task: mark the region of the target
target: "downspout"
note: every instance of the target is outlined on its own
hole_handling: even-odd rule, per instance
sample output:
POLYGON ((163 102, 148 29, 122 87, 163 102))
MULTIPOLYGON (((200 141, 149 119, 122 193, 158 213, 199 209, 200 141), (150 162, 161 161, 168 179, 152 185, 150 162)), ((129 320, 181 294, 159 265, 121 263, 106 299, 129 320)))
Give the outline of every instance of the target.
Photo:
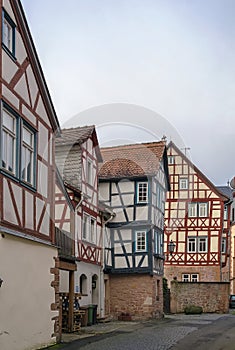
POLYGON ((112 213, 110 217, 105 221, 102 214, 102 246, 101 263, 100 282, 100 292, 101 290, 100 297, 100 311, 102 319, 104 317, 105 317, 105 297, 104 278, 104 259, 105 245, 104 247, 105 242, 104 237, 105 237, 104 233, 105 225, 115 217, 115 213, 112 213))
POLYGON ((75 233, 74 231, 75 247, 75 257, 78 256, 77 245, 77 231, 78 233, 77 227, 78 229, 77 224, 77 213, 78 209, 82 203, 84 199, 84 195, 85 194, 81 193, 81 198, 77 205, 76 206, 74 210, 75 215, 74 216, 74 229, 75 233))

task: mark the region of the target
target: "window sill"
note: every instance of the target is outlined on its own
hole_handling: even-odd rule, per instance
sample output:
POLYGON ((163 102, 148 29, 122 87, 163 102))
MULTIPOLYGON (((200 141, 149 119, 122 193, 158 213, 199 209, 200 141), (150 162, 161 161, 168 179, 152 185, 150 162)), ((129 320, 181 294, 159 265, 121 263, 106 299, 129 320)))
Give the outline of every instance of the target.
POLYGON ((36 188, 26 183, 18 178, 13 174, 9 173, 8 171, 3 169, 2 167, 0 170, 0 173, 9 178, 10 179, 23 187, 24 187, 32 191, 32 192, 36 192, 36 188))

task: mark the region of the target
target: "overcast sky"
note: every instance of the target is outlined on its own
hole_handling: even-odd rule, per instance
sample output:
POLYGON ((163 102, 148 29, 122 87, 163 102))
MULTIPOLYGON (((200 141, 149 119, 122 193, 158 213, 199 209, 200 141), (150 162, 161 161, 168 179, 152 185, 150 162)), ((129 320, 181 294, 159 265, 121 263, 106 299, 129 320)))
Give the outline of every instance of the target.
POLYGON ((235 175, 235 130, 234 126, 235 102, 235 0, 66 0, 42 0, 38 1, 22 0, 28 21, 55 107, 61 125, 75 125, 96 124, 101 145, 105 144, 110 135, 117 140, 147 141, 155 135, 160 138, 164 134, 180 146, 191 147, 188 156, 215 185, 223 185, 235 175), (127 105, 141 106, 135 110, 127 105))

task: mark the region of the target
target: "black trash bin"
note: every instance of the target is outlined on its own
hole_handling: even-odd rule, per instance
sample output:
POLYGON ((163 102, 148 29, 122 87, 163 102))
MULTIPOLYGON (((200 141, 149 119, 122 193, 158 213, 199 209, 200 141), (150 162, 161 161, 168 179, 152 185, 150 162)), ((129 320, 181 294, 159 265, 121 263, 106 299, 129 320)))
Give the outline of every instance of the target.
POLYGON ((99 305, 93 305, 93 324, 96 324, 97 322, 97 306, 99 305))

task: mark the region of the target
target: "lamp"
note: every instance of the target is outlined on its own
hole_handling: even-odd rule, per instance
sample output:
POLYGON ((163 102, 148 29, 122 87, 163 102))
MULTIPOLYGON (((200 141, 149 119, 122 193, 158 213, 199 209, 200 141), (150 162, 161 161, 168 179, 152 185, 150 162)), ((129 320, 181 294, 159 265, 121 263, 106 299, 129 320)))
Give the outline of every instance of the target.
POLYGON ((0 277, 0 288, 2 285, 3 281, 0 277))
POLYGON ((172 254, 174 251, 176 244, 171 240, 168 244, 168 250, 171 256, 172 256, 172 254))

